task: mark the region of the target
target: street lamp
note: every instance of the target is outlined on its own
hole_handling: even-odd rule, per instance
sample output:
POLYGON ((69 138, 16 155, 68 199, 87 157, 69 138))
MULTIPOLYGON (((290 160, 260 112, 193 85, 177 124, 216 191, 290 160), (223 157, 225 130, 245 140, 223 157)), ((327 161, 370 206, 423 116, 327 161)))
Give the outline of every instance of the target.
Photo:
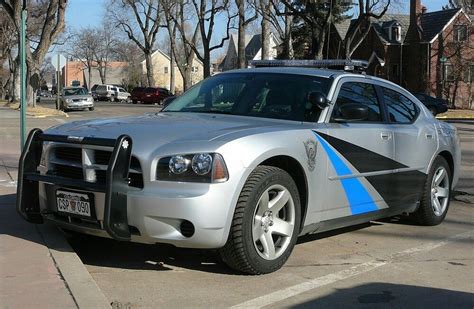
POLYGON ((21 113, 20 122, 20 129, 21 149, 23 150, 26 138, 26 69, 27 71, 26 62, 26 29, 27 9, 26 0, 23 0, 21 15, 20 36, 20 77, 21 81, 20 100, 20 115, 21 113))

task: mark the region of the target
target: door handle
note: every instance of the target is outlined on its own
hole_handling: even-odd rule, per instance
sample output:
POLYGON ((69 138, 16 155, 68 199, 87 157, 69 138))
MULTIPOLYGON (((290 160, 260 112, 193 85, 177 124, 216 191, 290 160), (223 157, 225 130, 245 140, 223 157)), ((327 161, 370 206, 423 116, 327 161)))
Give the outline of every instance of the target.
POLYGON ((387 132, 382 132, 381 135, 381 139, 384 140, 390 140, 392 138, 392 134, 387 132))
POLYGON ((434 138, 433 134, 428 133, 425 135, 427 139, 433 139, 434 138))

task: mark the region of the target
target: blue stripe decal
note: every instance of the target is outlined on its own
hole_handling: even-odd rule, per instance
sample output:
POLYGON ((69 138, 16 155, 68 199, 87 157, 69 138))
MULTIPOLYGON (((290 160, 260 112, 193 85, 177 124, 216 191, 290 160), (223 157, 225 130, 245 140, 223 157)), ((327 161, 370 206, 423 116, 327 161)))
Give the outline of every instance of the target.
MULTIPOLYGON (((361 214, 378 210, 377 206, 370 195, 359 180, 356 178, 351 178, 347 179, 340 179, 350 206, 353 215, 361 214)), ((313 131, 316 137, 326 152, 338 176, 353 175, 350 169, 338 155, 329 145, 327 142, 313 131)))

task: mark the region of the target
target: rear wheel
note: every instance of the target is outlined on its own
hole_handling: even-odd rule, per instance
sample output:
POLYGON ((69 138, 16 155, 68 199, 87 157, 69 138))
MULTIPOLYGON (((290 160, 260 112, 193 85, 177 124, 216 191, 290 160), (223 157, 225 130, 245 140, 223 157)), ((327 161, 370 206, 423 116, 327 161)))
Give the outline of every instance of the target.
POLYGON ((137 104, 137 100, 132 100, 133 105, 134 104, 137 104))
POLYGON ((237 203, 227 243, 220 251, 223 261, 232 268, 248 274, 260 274, 273 272, 281 268, 290 255, 295 245, 300 225, 300 201, 296 184, 288 173, 279 168, 267 166, 259 166, 250 175, 241 193, 237 203))
POLYGON ((94 109, 94 107, 90 107, 89 110, 89 111, 93 111, 94 109))
POLYGON ((411 216, 418 224, 422 225, 431 226, 440 224, 444 219, 448 211, 450 200, 450 188, 452 180, 451 171, 444 157, 438 156, 435 160, 426 181, 422 198, 418 210, 411 214, 411 216))

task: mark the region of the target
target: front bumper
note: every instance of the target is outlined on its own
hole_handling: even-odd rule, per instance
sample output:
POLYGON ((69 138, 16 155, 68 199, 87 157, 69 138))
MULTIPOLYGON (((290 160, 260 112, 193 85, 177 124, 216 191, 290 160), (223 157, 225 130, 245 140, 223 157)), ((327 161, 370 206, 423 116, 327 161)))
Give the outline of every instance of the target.
POLYGON ((17 208, 21 215, 30 222, 40 223, 46 220, 64 228, 88 234, 121 240, 152 244, 157 243, 168 243, 178 247, 197 248, 218 248, 223 246, 227 240, 229 219, 232 215, 234 202, 232 198, 235 185, 229 182, 214 184, 181 183, 160 181, 146 181, 143 189, 129 187, 127 183, 132 140, 127 136, 121 136, 116 140, 92 138, 85 138, 81 141, 73 141, 77 143, 114 147, 113 154, 107 173, 107 185, 102 187, 92 183, 39 174, 37 170, 41 156, 42 143, 50 141, 67 142, 67 136, 53 136, 41 133, 40 129, 35 129, 30 134, 21 157, 20 164, 17 208), (57 212, 56 193, 58 189, 92 193, 92 218, 85 220, 57 212), (130 144, 126 152, 121 146, 125 138, 130 144))
POLYGON ((94 192, 104 193, 103 219, 100 226, 113 238, 119 240, 131 240, 131 235, 128 224, 127 213, 127 201, 128 177, 131 157, 132 139, 126 135, 121 135, 117 139, 89 138, 81 138, 56 135, 43 134, 40 129, 33 129, 30 133, 21 155, 19 165, 16 208, 20 215, 26 220, 33 223, 43 223, 43 215, 50 219, 49 215, 54 215, 54 209, 40 208, 40 184, 45 184, 94 192), (41 174, 38 170, 40 164, 44 142, 57 142, 64 143, 96 145, 114 147, 106 175, 106 185, 91 183, 82 180, 72 179, 46 174, 41 174), (130 147, 123 147, 126 143, 130 147))
POLYGON ((65 106, 66 108, 71 110, 76 109, 82 109, 94 107, 94 102, 88 102, 85 101, 76 103, 74 102, 70 103, 66 103, 65 106))

